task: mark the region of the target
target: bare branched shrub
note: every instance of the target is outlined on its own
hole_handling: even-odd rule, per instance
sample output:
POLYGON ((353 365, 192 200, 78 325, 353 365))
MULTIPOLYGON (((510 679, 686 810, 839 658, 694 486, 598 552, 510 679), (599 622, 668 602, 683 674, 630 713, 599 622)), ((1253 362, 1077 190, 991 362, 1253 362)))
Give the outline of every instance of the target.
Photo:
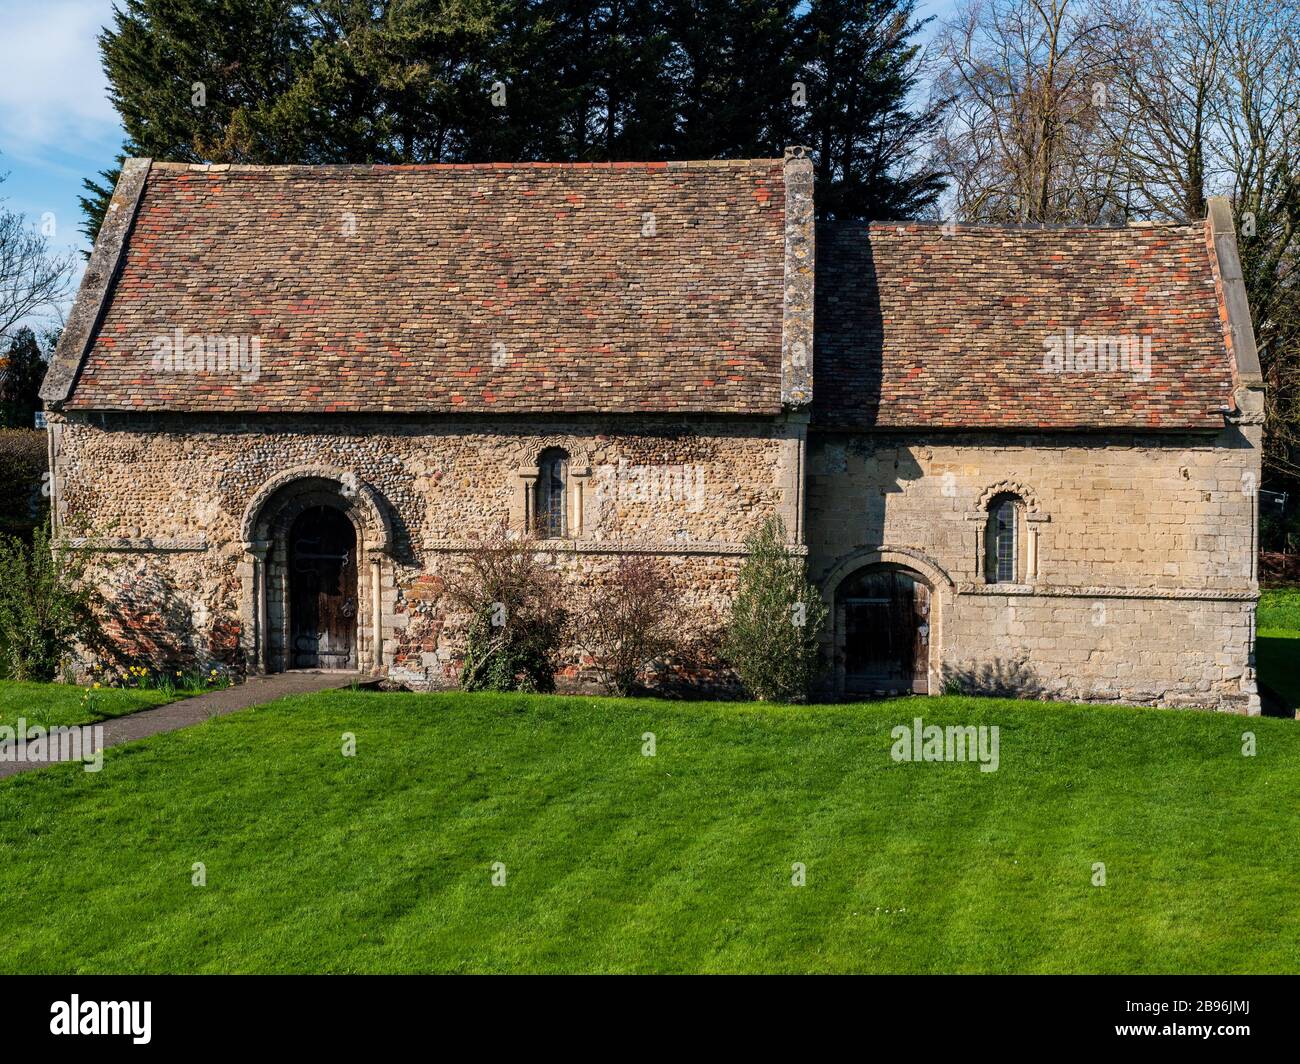
POLYGON ((464 690, 532 691, 547 692, 554 690, 555 658, 566 628, 567 614, 561 603, 559 576, 544 563, 531 536, 513 534, 503 524, 463 556, 459 569, 448 576, 445 590, 451 602, 470 618, 460 679, 464 690))
POLYGON ((599 583, 590 584, 584 595, 580 614, 575 617, 574 641, 588 658, 605 687, 620 695, 629 695, 637 686, 639 676, 648 665, 674 648, 674 633, 672 625, 677 597, 662 560, 650 555, 620 555, 608 577, 599 583))

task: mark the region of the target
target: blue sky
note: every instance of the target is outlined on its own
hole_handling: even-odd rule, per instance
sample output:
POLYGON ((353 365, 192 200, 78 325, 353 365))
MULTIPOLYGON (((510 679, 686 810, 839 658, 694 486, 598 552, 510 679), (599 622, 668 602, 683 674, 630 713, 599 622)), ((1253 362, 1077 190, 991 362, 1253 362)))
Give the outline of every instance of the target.
MULTIPOLYGON (((82 180, 111 165, 125 135, 108 100, 96 42, 99 29, 111 20, 112 0, 0 0, 0 172, 9 175, 0 188, 8 208, 21 211, 34 221, 51 212, 55 223, 55 245, 60 248, 89 249, 78 229, 82 221, 78 204, 82 180)), ((918 15, 947 15, 956 0, 920 0, 918 15)))
POLYGON ((56 246, 82 248, 87 245, 77 230, 81 220, 77 199, 83 179, 112 164, 124 134, 107 97, 95 39, 100 27, 111 19, 112 0, 0 0, 0 172, 9 174, 0 189, 8 207, 37 220, 47 211, 54 214, 56 246))

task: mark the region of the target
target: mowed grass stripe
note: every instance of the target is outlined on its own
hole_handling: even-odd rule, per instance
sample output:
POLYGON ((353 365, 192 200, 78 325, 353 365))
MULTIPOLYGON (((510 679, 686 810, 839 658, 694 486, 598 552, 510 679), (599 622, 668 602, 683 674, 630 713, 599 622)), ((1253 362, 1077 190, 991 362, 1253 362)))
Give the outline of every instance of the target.
POLYGON ((0 784, 0 886, 14 914, 0 949, 0 971, 1144 971, 1295 970, 1299 927, 1291 896, 1300 853, 1287 821, 1300 784, 1300 743, 1292 723, 1209 714, 942 698, 859 706, 779 707, 500 696, 396 696, 344 691, 294 698, 110 752, 101 775, 54 767, 0 784), (890 729, 919 715, 928 723, 998 725, 1001 769, 983 774, 975 764, 893 763, 890 729), (1240 733, 1250 727, 1261 737, 1258 758, 1240 757, 1240 733), (1092 860, 1107 861, 1108 886, 1090 886, 1092 860), (205 860, 209 886, 190 886, 190 864, 205 860), (340 756, 342 732, 357 733, 358 757, 340 756), (658 756, 641 757, 642 732, 656 732, 658 756), (808 886, 790 886, 792 862, 807 864, 808 886), (507 886, 491 886, 491 862, 506 862, 507 886))

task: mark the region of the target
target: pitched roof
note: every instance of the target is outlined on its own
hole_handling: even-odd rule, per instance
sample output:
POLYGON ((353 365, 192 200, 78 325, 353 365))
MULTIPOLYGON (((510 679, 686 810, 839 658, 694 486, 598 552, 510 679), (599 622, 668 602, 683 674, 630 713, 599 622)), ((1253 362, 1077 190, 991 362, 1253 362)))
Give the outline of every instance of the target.
POLYGON ((1119 428, 1154 429, 1223 427, 1222 409, 1233 406, 1234 368, 1225 339, 1226 316, 1213 243, 1206 224, 1104 228, 946 227, 937 224, 835 223, 818 226, 813 424, 829 428, 1119 428))
MULTIPOLYGON (((119 186, 107 239, 101 239, 43 396, 75 410, 380 412, 385 411, 778 413, 783 401, 782 350, 792 328, 786 284, 789 171, 811 169, 806 159, 698 163, 224 167, 132 161, 119 186), (239 337, 259 355, 256 373, 210 371, 218 355, 208 338, 239 337), (178 335, 184 346, 201 337, 210 352, 203 372, 172 372, 167 357, 178 335)), ((811 293, 805 323, 811 341, 811 293)))
POLYGON ((1228 204, 1216 200, 1205 225, 1051 229, 836 222, 815 229, 815 271, 811 161, 794 148, 784 159, 669 163, 232 167, 127 161, 41 395, 54 409, 201 412, 640 412, 772 415, 812 403, 814 426, 833 429, 1211 429, 1220 427, 1238 384, 1259 387, 1258 367, 1228 204))

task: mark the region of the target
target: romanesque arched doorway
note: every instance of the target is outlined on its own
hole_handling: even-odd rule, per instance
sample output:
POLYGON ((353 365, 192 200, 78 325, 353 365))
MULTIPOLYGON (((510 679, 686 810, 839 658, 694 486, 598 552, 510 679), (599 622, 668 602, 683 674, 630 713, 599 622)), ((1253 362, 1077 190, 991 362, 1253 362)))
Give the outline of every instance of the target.
POLYGON ((240 526, 249 560, 242 571, 243 640, 253 672, 276 672, 300 668, 368 671, 381 674, 385 666, 385 641, 393 639, 393 626, 385 624, 385 611, 393 611, 396 593, 387 557, 394 541, 389 508, 376 491, 353 472, 322 466, 299 466, 273 475, 249 500, 240 526))
POLYGON ((290 669, 357 669, 357 621, 359 597, 357 573, 357 535, 352 522, 341 510, 329 505, 313 505, 294 517, 287 535, 288 564, 290 669))
POLYGON ((931 589, 918 572, 894 564, 863 567, 844 578, 835 592, 836 624, 845 696, 899 693, 929 694, 931 589))

